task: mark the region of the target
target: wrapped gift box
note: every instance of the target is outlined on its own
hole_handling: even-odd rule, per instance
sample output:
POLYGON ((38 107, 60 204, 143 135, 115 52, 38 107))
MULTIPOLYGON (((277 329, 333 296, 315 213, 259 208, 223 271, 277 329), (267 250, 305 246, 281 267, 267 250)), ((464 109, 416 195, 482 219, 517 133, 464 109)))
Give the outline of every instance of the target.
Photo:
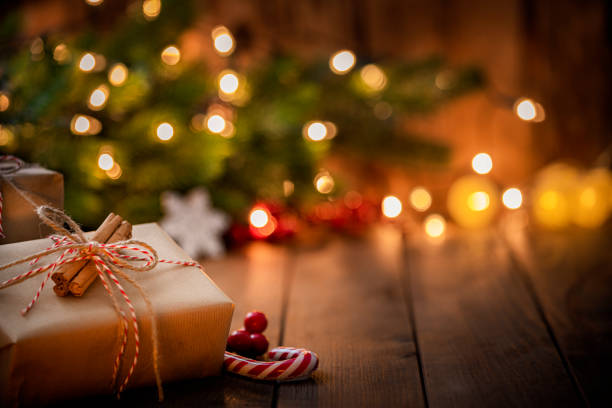
POLYGON ((42 224, 29 203, 7 184, 3 178, 10 180, 19 188, 27 193, 39 204, 47 204, 63 210, 64 194, 63 176, 59 173, 37 166, 28 166, 9 174, 3 174, 0 178, 0 188, 3 199, 2 224, 6 238, 0 238, 0 244, 16 242, 41 238, 49 234, 51 230, 46 226, 42 224))
MULTIPOLYGON (((41 405, 54 401, 88 395, 109 393, 114 361, 119 349, 121 340, 121 324, 110 299, 100 282, 94 283, 83 297, 57 297, 51 288, 45 287, 36 305, 24 318, 19 311, 29 303, 39 286, 42 275, 0 291, 0 406, 41 405)), ((163 382, 214 375, 220 373, 228 333, 234 307, 230 299, 199 268, 160 263, 152 270, 145 272, 128 272, 142 286, 152 302, 157 322, 160 348, 159 365, 163 382)), ((125 281, 124 287, 135 306, 139 324, 141 349, 139 360, 128 387, 155 385, 152 356, 151 321, 144 301, 135 288, 125 281)), ((183 261, 190 259, 157 224, 134 225, 133 238, 147 243, 156 249, 160 258, 183 261)), ((50 247, 49 238, 0 246, 0 265, 50 247)), ((0 271, 1 282, 30 269, 29 264, 0 271)), ((130 336, 120 378, 125 378, 133 355, 133 342, 130 336)))

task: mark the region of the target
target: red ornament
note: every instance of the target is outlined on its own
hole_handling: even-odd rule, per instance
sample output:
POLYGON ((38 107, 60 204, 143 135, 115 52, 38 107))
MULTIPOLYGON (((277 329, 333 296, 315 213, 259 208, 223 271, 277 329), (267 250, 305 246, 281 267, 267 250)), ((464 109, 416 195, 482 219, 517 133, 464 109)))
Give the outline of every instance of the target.
POLYGON ((247 314, 244 321, 244 325, 246 329, 249 333, 261 333, 266 329, 267 325, 267 319, 264 313, 257 311, 252 311, 247 314))
POLYGON ((247 354, 250 352, 252 344, 251 343, 250 333, 243 329, 235 331, 231 333, 227 340, 227 350, 234 351, 240 354, 247 354))
POLYGON ((251 351, 252 355, 257 356, 263 355, 268 349, 269 344, 267 338, 263 334, 259 333, 250 334, 251 347, 251 351))

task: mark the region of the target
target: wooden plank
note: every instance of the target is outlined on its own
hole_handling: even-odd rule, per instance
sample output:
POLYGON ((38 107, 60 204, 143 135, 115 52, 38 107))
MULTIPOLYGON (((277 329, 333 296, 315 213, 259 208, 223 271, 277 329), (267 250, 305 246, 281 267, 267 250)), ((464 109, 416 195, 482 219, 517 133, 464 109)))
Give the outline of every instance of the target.
POLYGON ((575 406, 580 404, 580 400, 531 298, 513 268, 507 249, 493 231, 451 232, 444 242, 432 243, 417 233, 408 241, 407 276, 414 304, 415 322, 429 407, 464 406, 524 407, 529 406, 575 406))
MULTIPOLYGON (((268 317, 269 325, 265 332, 272 346, 278 344, 281 324, 281 290, 287 271, 288 251, 284 248, 257 241, 243 250, 218 260, 206 260, 202 262, 207 273, 215 282, 236 304, 231 329, 240 329, 246 312, 255 309, 263 311, 268 317)), ((161 407, 190 407, 213 406, 236 407, 268 407, 272 404, 274 388, 273 384, 254 381, 223 372, 220 376, 164 384, 165 400, 161 407)), ((121 397, 121 403, 131 407, 158 406, 156 389, 151 387, 125 391, 121 397)), ((115 401, 113 396, 102 396, 61 403, 60 406, 107 406, 115 401)))
POLYGON ((533 290, 541 302, 543 310, 569 368, 585 398, 594 407, 612 407, 609 370, 612 365, 612 291, 612 235, 608 227, 600 230, 576 230, 557 233, 535 230, 505 229, 505 235, 533 290))
POLYGON ((387 226, 365 240, 334 239, 317 249, 300 251, 296 258, 293 284, 287 311, 284 344, 289 346, 304 347, 319 353, 320 366, 311 380, 280 385, 278 391, 278 407, 324 406, 402 406, 419 407, 424 405, 415 349, 399 279, 401 260, 401 234, 387 226))

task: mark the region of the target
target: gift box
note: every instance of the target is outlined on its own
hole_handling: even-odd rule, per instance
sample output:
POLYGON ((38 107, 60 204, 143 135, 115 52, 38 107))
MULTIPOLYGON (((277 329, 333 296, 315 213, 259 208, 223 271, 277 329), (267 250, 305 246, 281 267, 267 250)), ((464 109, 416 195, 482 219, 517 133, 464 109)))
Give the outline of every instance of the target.
MULTIPOLYGON (((110 298, 99 280, 81 297, 57 297, 50 288, 45 288, 33 309, 23 317, 19 311, 33 299, 43 277, 39 276, 0 290, 0 406, 40 405, 59 400, 111 392, 111 382, 114 362, 122 342, 122 325, 110 298)), ((151 301, 157 322, 159 349, 159 371, 164 382, 215 375, 220 373, 228 333, 234 306, 230 299, 198 267, 159 263, 154 269, 143 272, 126 271, 142 288, 151 301)), ((140 334, 140 352, 138 361, 128 387, 155 385, 152 351, 151 317, 140 293, 130 284, 123 282, 123 286, 135 307, 140 334)), ((190 259, 157 224, 142 224, 133 227, 133 238, 147 243, 156 250, 160 258, 184 261, 190 259)), ((49 238, 0 246, 0 264, 4 264, 48 248, 52 242, 49 238)), ((124 378, 128 371, 134 354, 134 346, 130 336, 119 378, 124 378)), ((0 280, 3 281, 32 268, 28 263, 0 271, 0 280)))
POLYGON ((0 190, 3 202, 1 215, 3 231, 6 237, 0 239, 0 244, 16 242, 41 238, 52 232, 46 225, 41 223, 32 206, 11 186, 5 180, 11 181, 16 187, 23 191, 38 204, 47 204, 59 209, 63 209, 64 196, 63 174, 37 166, 26 166, 12 173, 0 173, 0 190))

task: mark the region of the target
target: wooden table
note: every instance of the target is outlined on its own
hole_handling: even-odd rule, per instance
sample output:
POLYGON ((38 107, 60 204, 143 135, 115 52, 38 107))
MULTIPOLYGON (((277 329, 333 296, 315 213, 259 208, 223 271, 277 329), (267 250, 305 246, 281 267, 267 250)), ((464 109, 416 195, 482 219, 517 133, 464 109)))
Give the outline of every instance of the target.
MULTIPOLYGON (((311 380, 297 383, 277 384, 261 383, 227 374, 217 377, 164 385, 167 397, 162 406, 284 406, 380 406, 439 407, 612 406, 612 272, 611 229, 591 231, 573 230, 560 233, 543 232, 522 227, 518 217, 487 231, 470 232, 450 230, 444 240, 432 241, 416 229, 402 233, 396 225, 378 225, 362 239, 328 236, 316 246, 294 247, 257 242, 220 260, 204 262, 209 275, 237 304, 231 329, 241 328, 244 315, 254 308, 265 312, 270 320, 267 335, 272 345, 303 346, 320 354, 321 364, 311 380)), ((157 406, 154 388, 126 392, 121 401, 130 406, 157 406)), ((106 405, 108 400, 86 400, 89 405, 106 405)))

